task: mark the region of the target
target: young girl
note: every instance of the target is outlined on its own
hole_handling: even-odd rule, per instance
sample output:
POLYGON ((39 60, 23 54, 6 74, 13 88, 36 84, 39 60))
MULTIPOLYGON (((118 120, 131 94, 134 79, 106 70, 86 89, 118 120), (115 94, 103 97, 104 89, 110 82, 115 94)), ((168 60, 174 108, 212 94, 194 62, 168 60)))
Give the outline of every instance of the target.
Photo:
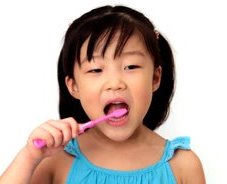
POLYGON ((21 149, 13 162, 0 178, 0 184, 61 184, 65 183, 70 184, 118 184, 122 183, 127 184, 174 184, 178 183, 187 184, 204 184, 205 182, 202 166, 197 156, 190 150, 188 137, 179 137, 173 140, 167 140, 154 132, 167 118, 174 88, 174 63, 171 48, 163 36, 158 32, 150 21, 141 13, 127 7, 119 6, 105 6, 90 11, 74 21, 67 30, 63 47, 60 54, 58 65, 58 77, 60 92, 60 120, 50 120, 44 123, 32 132, 25 147, 21 149), (81 133, 81 124, 91 119, 93 120, 123 108, 128 112, 119 117, 113 117, 108 119, 83 133, 81 133), (44 145, 39 148, 34 143, 38 140, 44 145))

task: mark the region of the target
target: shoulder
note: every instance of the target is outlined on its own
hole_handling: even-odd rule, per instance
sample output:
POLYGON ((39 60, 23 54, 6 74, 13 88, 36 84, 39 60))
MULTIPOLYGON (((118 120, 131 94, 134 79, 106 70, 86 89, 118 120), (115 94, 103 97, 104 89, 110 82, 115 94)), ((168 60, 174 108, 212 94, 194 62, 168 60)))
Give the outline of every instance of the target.
POLYGON ((205 184, 205 178, 201 162, 199 158, 194 151, 190 150, 183 150, 179 149, 175 151, 174 157, 170 160, 170 164, 172 168, 178 182, 178 183, 189 184, 194 183, 201 184, 205 184))
POLYGON ((42 161, 36 169, 33 176, 33 181, 35 181, 31 183, 65 183, 66 179, 67 179, 68 173, 71 167, 74 157, 68 154, 64 151, 60 151, 60 152, 53 156, 47 158, 42 161))
POLYGON ((59 153, 59 154, 52 158, 52 162, 54 167, 53 170, 53 183, 65 183, 70 169, 73 161, 75 157, 67 153, 63 150, 63 151, 59 153))

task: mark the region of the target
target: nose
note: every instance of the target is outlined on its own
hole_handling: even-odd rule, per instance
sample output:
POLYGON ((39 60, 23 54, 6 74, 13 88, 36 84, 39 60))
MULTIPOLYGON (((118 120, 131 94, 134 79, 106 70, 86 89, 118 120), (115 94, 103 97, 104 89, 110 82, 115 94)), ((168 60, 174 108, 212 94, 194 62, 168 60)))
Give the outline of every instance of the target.
POLYGON ((109 75, 107 81, 106 79, 105 89, 108 91, 118 91, 126 89, 126 85, 127 86, 125 82, 125 81, 121 75, 116 75, 117 74, 113 75, 109 75))

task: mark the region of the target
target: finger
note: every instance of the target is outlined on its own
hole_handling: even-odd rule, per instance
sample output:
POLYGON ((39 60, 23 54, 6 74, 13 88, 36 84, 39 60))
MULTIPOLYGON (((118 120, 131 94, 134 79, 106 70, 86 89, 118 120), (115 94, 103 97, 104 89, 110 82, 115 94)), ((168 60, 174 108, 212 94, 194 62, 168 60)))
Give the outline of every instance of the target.
POLYGON ((58 120, 60 121, 50 122, 49 124, 60 131, 62 134, 62 145, 65 145, 68 141, 72 139, 72 128, 70 124, 70 123, 62 121, 63 120, 58 120))
POLYGON ((29 140, 30 144, 34 145, 34 141, 41 140, 43 141, 44 145, 41 147, 46 146, 50 147, 53 146, 55 141, 54 142, 54 138, 48 130, 46 130, 40 126, 41 127, 36 128, 32 133, 29 140))
POLYGON ((48 134, 51 136, 52 136, 52 140, 55 140, 53 141, 52 141, 48 139, 47 142, 47 147, 57 147, 61 145, 62 145, 64 137, 63 134, 62 130, 54 126, 52 126, 50 122, 48 123, 46 123, 41 126, 41 128, 45 130, 47 133, 48 134))
POLYGON ((75 138, 78 136, 79 131, 79 127, 77 122, 74 118, 70 117, 68 118, 62 119, 62 121, 67 123, 70 124, 72 137, 75 138))

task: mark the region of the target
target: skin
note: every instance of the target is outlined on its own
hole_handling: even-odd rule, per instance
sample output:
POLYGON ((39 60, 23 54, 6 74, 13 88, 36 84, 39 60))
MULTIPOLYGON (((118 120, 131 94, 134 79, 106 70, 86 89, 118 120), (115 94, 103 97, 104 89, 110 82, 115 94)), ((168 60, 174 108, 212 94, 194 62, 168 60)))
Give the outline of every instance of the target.
POLYGON ((129 114, 126 119, 127 124, 118 128, 110 126, 105 123, 99 125, 98 128, 99 132, 104 134, 104 136, 114 141, 125 141, 135 133, 138 127, 143 124, 143 119, 151 103, 153 92, 158 88, 160 83, 161 69, 160 67, 154 69, 153 61, 143 44, 138 36, 133 36, 127 43, 120 57, 114 58, 114 53, 117 42, 117 36, 113 41, 105 53, 104 57, 101 56, 102 42, 98 46, 93 55, 93 59, 90 63, 86 59, 86 51, 88 40, 82 45, 81 54, 82 62, 80 67, 78 63, 75 64, 74 73, 74 79, 67 79, 66 82, 70 92, 75 98, 79 99, 85 111, 91 119, 94 119, 104 115, 104 107, 110 102, 124 102, 128 104, 129 108, 129 114))
MULTIPOLYGON (((58 184, 64 184, 74 158, 62 150, 71 138, 77 138, 82 152, 94 164, 105 168, 114 169, 125 171, 143 168, 153 164, 159 161, 164 151, 166 140, 154 132, 145 127, 142 122, 152 100, 152 93, 157 90, 160 84, 161 72, 161 67, 154 68, 152 57, 148 53, 143 43, 138 35, 134 35, 129 40, 125 46, 122 53, 119 57, 113 58, 116 45, 117 35, 111 43, 103 58, 101 55, 102 41, 95 50, 93 60, 89 63, 86 58, 87 40, 83 45, 81 51, 81 58, 82 62, 81 66, 74 64, 74 78, 66 77, 65 81, 71 95, 80 100, 83 107, 90 118, 94 119, 104 115, 104 110, 107 104, 111 102, 126 102, 129 108, 129 113, 121 121, 121 126, 113 126, 107 122, 102 123, 83 134, 78 137, 78 124, 74 119, 70 118, 59 120, 50 120, 46 122, 32 132, 25 147, 20 151, 15 159, 9 167, 3 174, 0 179, 0 184, 9 184, 13 183, 22 184, 28 183, 37 184, 49 184, 53 183, 58 184), (35 148, 32 141, 38 137, 46 141, 47 146, 42 149, 35 148), (23 173, 19 172, 23 167, 23 173), (137 155, 143 155, 141 158, 137 155)), ((191 151, 178 150, 174 156, 170 161, 171 166, 178 183, 185 184, 204 184, 205 182, 202 166, 196 154, 191 151)))

